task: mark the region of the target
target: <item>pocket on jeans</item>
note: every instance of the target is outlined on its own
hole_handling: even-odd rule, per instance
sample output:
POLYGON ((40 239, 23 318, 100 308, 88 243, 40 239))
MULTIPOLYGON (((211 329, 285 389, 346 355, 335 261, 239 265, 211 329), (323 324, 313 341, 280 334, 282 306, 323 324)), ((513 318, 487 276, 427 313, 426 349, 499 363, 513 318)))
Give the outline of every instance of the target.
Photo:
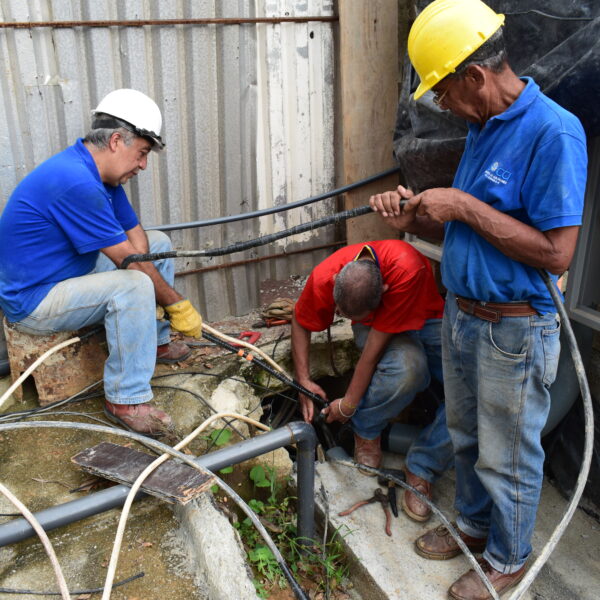
POLYGON ((554 326, 550 326, 542 330, 542 343, 544 355, 544 372, 543 381, 544 385, 548 387, 552 385, 556 377, 560 353, 560 322, 557 322, 554 326))
POLYGON ((526 354, 529 344, 529 327, 523 325, 522 318, 504 318, 498 323, 489 323, 489 335, 490 341, 495 350, 504 357, 512 359, 522 359, 526 354))

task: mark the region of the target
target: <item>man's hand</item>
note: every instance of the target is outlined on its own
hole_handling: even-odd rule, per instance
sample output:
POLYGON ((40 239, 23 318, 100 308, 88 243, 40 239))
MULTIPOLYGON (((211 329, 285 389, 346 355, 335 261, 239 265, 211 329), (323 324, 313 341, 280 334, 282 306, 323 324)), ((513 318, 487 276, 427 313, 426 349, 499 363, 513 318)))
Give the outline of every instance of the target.
MULTIPOLYGON (((302 394, 299 394, 299 398, 303 417, 306 423, 311 423, 314 417, 314 403, 310 398, 302 394)), ((327 397, 323 389, 317 384, 311 380, 297 381, 304 387, 315 394, 322 397, 327 402, 327 397)))
POLYGON ((369 203, 372 209, 383 217, 386 223, 393 227, 402 231, 410 230, 414 225, 417 214, 417 209, 419 205, 418 197, 409 189, 399 185, 396 190, 385 192, 371 196, 369 203), (403 206, 400 202, 404 202, 403 206))
POLYGON ((349 403, 344 401, 345 398, 338 398, 321 411, 326 415, 326 423, 330 423, 337 421, 341 423, 345 423, 353 416, 356 411, 356 407, 350 407, 349 403))
POLYGON ((202 320, 201 316, 198 312, 192 305, 189 300, 185 299, 164 307, 169 316, 171 325, 175 330, 179 331, 185 335, 191 337, 201 337, 202 327, 202 320))
POLYGON ((458 219, 460 220, 461 212, 467 209, 464 201, 468 197, 455 188, 431 188, 415 196, 415 199, 419 201, 416 213, 419 216, 426 216, 433 222, 441 224, 458 219))

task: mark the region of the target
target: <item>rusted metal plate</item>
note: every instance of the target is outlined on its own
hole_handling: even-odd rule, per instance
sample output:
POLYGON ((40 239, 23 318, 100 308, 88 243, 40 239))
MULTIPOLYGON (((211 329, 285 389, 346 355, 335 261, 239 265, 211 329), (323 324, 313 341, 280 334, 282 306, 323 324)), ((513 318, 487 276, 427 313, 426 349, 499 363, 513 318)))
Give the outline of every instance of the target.
MULTIPOLYGON (((130 448, 107 442, 103 442, 91 448, 88 448, 75 456, 71 460, 82 468, 85 472, 124 484, 131 485, 149 464, 153 462, 156 457, 130 448)), ((214 482, 214 477, 200 472, 189 466, 172 460, 168 460, 151 473, 141 486, 141 490, 168 502, 185 504, 209 488, 214 482)))
MULTIPOLYGON (((101 331, 81 341, 65 347, 48 357, 32 374, 41 406, 70 397, 96 381, 102 380, 104 364, 108 354, 104 330, 101 331)), ((50 335, 32 335, 18 331, 4 320, 4 325, 12 380, 14 381, 40 356, 55 345, 82 334, 87 330, 58 332, 50 335)), ((22 399, 22 390, 20 386, 15 392, 17 399, 22 399)))

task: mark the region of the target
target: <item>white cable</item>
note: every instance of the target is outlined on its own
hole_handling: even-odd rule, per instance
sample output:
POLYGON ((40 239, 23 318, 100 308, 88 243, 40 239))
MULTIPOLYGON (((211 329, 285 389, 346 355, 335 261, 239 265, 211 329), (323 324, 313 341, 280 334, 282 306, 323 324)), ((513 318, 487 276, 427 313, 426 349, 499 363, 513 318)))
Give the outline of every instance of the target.
POLYGON ((49 349, 31 364, 27 369, 8 389, 2 396, 0 399, 0 408, 6 400, 23 381, 43 362, 50 356, 59 350, 67 346, 80 341, 80 337, 74 337, 58 344, 49 349))
POLYGON ((239 339, 228 336, 205 324, 201 326, 209 333, 223 340, 236 345, 240 345, 253 351, 262 357, 267 362, 277 370, 291 380, 293 379, 286 371, 261 349, 249 343, 239 339))
POLYGON ((30 524, 39 537, 52 564, 61 594, 63 600, 70 600, 71 598, 63 573, 51 543, 45 531, 32 513, 28 509, 10 490, 0 483, 0 491, 21 513, 30 524))
MULTIPOLYGON (((146 467, 133 484, 125 502, 122 510, 118 526, 112 553, 107 572, 102 600, 109 600, 110 597, 126 523, 131 506, 138 491, 145 479, 159 466, 172 456, 168 454, 163 454, 146 467)), ((178 450, 184 447, 215 420, 223 418, 235 418, 253 425, 268 432, 270 428, 255 420, 240 414, 227 412, 223 412, 212 415, 181 441, 173 449, 178 450)), ((199 468, 202 472, 207 473, 199 468)))

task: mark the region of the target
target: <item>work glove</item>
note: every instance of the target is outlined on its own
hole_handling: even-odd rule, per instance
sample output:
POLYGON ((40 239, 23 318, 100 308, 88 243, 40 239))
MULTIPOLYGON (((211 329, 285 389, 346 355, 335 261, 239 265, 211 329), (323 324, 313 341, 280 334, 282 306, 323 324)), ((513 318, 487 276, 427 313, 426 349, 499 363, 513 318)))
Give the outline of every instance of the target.
POLYGON ((295 301, 289 298, 276 298, 260 315, 265 319, 273 319, 291 321, 292 318, 295 301))
POLYGON ((201 337, 202 327, 202 317, 192 305, 189 300, 185 299, 175 303, 164 307, 169 317, 172 328, 190 337, 201 337))

